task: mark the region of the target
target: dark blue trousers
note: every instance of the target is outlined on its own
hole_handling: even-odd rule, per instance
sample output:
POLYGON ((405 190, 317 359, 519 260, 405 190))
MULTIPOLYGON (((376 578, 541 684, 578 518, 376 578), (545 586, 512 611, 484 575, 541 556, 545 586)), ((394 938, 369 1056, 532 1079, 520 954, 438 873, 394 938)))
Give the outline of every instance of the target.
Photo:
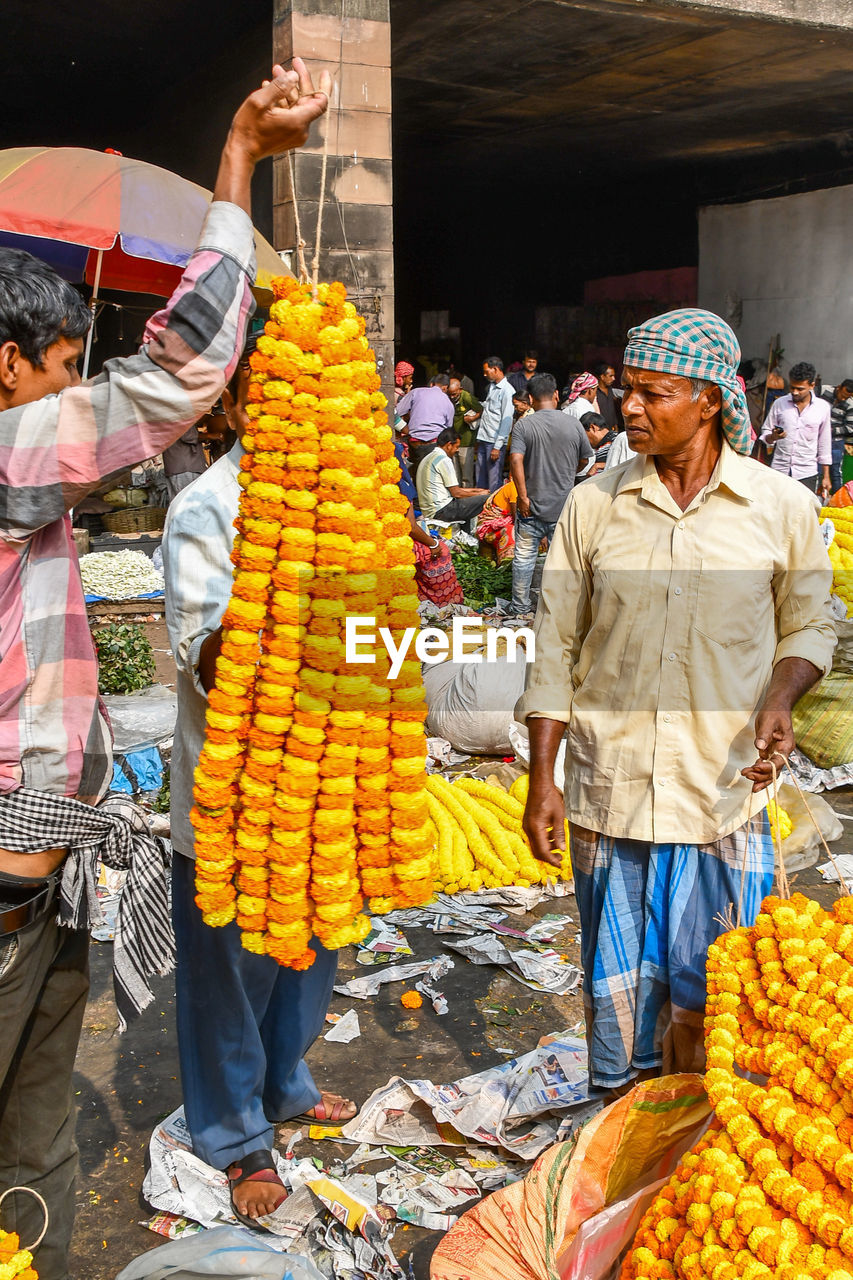
POLYGON ((257 1148, 272 1148, 273 1125, 313 1107, 321 1097, 303 1057, 323 1027, 335 977, 338 955, 313 942, 318 957, 304 973, 280 967, 271 957, 254 955, 242 947, 236 922, 220 929, 205 925, 194 901, 194 860, 176 852, 173 861, 173 917, 177 946, 176 984, 178 1041, 185 1111, 196 1156, 219 1170, 257 1148))

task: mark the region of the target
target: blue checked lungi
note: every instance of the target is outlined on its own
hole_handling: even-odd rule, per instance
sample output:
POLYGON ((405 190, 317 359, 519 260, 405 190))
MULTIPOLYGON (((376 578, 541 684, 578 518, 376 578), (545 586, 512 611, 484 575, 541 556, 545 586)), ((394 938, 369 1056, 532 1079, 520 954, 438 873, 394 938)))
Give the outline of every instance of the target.
POLYGON ((763 898, 771 891, 774 874, 774 846, 765 809, 742 827, 711 844, 657 844, 610 837, 572 827, 571 850, 582 937, 583 991, 587 1024, 591 1084, 612 1089, 628 1083, 639 1071, 704 1070, 703 1027, 706 988, 705 969, 708 946, 728 927, 720 921, 736 919, 744 864, 746 858, 741 924, 753 925, 763 898))

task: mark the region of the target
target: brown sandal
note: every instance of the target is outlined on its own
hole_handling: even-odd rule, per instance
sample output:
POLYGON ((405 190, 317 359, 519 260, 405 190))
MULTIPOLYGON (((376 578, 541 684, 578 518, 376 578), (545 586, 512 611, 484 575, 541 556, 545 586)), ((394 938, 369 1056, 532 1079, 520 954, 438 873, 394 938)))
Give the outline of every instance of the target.
POLYGON ((258 1149, 233 1162, 226 1171, 229 1182, 230 1200, 232 1214, 244 1225, 257 1231, 268 1231, 257 1220, 241 1212, 235 1204, 234 1191, 237 1184, 246 1181, 277 1183, 282 1187, 282 1196, 270 1212, 274 1212, 287 1197, 287 1191, 283 1186, 270 1150, 258 1149))
POLYGON ((313 1109, 315 1114, 304 1113, 291 1118, 290 1122, 302 1122, 310 1124, 348 1124, 359 1114, 357 1106, 352 1115, 343 1116, 343 1111, 346 1106, 355 1106, 351 1099, 343 1098, 338 1098, 329 1110, 326 1105, 322 1094, 320 1099, 313 1109))

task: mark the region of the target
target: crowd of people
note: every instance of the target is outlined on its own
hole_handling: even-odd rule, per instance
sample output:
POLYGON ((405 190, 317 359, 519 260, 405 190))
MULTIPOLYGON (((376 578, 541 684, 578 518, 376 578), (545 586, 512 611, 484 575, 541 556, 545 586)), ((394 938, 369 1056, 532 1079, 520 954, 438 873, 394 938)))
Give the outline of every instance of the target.
MULTIPOLYGON (((555 377, 539 368, 538 352, 528 349, 510 370, 497 354, 484 358, 482 399, 456 371, 435 373, 424 387, 414 387, 414 366, 403 360, 395 366, 395 423, 401 456, 412 484, 415 513, 426 526, 449 532, 455 525, 475 532, 483 555, 513 566, 512 614, 527 615, 531 612, 530 589, 538 554, 547 550, 559 514, 573 488, 601 472, 622 466, 634 456, 621 408, 623 389, 615 386, 617 375, 614 365, 604 360, 571 377, 560 392, 555 377)), ((853 378, 823 388, 814 365, 799 361, 791 367, 787 382, 777 373, 766 380, 759 401, 746 398, 752 454, 775 470, 794 478, 825 499, 853 477, 853 378), (844 458, 849 458, 849 475, 843 476, 844 458)), ((422 597, 438 602, 425 581, 418 582, 422 597)), ((743 374, 738 372, 739 385, 747 392, 743 374)))

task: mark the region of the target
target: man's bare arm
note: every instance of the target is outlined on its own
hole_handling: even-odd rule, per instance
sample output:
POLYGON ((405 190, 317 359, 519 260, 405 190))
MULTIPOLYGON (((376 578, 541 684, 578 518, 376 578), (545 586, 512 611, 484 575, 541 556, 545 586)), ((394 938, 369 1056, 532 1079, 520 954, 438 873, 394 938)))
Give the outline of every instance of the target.
POLYGON ((553 774, 557 755, 566 727, 563 722, 530 715, 527 721, 530 746, 530 783, 522 824, 535 858, 559 868, 565 849, 565 809, 563 796, 554 783, 553 774))
POLYGON ((523 460, 523 454, 510 451, 510 475, 515 484, 518 496, 518 507, 519 513, 524 519, 530 516, 530 504, 527 492, 523 460))

